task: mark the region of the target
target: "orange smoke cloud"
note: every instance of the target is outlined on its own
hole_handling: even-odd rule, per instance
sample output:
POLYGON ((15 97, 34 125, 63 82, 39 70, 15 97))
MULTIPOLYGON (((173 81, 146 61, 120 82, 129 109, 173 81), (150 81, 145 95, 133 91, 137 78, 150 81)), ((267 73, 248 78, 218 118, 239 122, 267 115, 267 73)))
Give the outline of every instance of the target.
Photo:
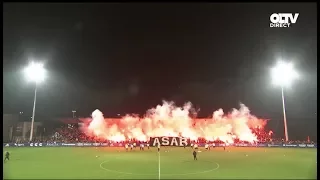
POLYGON ((147 141, 150 137, 167 136, 178 136, 187 137, 194 141, 200 137, 210 141, 215 140, 220 140, 231 143, 236 139, 252 142, 257 140, 257 136, 252 132, 251 128, 263 128, 266 124, 266 120, 258 118, 250 114, 250 110, 243 104, 240 104, 240 109, 234 109, 229 113, 225 114, 222 109, 213 112, 212 117, 204 119, 195 119, 190 117, 190 113, 194 111, 191 103, 187 103, 182 107, 175 106, 173 102, 166 102, 164 101, 162 105, 159 105, 147 111, 144 117, 140 118, 136 116, 127 115, 119 119, 105 119, 101 111, 96 110, 92 113, 92 117, 88 126, 81 128, 87 135, 114 141, 123 141, 134 138, 140 141, 147 141))

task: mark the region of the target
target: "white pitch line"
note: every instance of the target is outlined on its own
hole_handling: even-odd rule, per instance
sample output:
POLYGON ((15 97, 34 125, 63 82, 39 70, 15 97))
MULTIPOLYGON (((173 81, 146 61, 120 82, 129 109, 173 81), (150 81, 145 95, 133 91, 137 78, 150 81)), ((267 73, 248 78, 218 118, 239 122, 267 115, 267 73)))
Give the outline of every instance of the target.
POLYGON ((158 175, 158 179, 160 180, 160 168, 161 170, 160 165, 160 152, 158 152, 158 164, 159 162, 158 166, 158 170, 159 174, 158 175))

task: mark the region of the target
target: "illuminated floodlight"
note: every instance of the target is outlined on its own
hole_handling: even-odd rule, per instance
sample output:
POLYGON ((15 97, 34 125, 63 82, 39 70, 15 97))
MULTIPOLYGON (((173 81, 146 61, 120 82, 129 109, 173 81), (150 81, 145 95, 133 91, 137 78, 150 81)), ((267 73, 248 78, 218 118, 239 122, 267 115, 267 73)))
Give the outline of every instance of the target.
POLYGON ((297 72, 295 71, 293 63, 286 63, 288 62, 279 61, 276 66, 271 69, 271 71, 272 83, 279 86, 283 87, 287 87, 291 85, 293 81, 299 78, 299 76, 297 72))
POLYGON ((282 104, 283 109, 283 113, 285 140, 287 143, 289 140, 287 124, 286 111, 285 104, 284 87, 289 87, 292 83, 295 80, 299 78, 299 76, 297 72, 296 72, 294 68, 293 63, 289 62, 290 63, 287 62, 279 61, 276 66, 271 69, 271 71, 272 83, 278 86, 281 86, 282 104))
POLYGON ((35 83, 35 92, 33 106, 33 110, 31 119, 32 119, 31 123, 30 138, 30 142, 32 142, 33 138, 34 125, 35 115, 36 102, 37 92, 37 88, 38 84, 44 81, 46 76, 46 70, 44 69, 44 65, 41 63, 31 62, 24 70, 25 76, 28 81, 36 82, 35 83))
POLYGON ((26 77, 28 81, 31 81, 36 83, 40 83, 44 81, 46 76, 46 70, 44 69, 44 65, 41 63, 32 62, 25 68, 24 72, 26 77))

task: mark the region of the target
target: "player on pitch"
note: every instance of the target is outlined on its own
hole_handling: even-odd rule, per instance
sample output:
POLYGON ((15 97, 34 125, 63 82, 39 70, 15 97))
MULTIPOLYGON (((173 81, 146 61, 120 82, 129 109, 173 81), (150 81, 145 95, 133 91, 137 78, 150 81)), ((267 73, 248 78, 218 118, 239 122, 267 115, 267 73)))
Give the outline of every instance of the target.
POLYGON ((7 159, 9 162, 10 157, 9 159, 10 153, 8 151, 5 153, 5 157, 4 161, 5 163, 7 159))
POLYGON ((194 149, 193 154, 194 160, 197 160, 197 153, 194 149))

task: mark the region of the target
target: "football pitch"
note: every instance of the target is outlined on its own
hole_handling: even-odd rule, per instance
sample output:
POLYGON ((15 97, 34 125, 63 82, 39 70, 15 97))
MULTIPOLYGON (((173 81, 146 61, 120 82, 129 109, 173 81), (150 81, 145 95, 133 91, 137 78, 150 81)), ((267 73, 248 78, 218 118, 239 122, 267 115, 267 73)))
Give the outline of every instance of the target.
POLYGON ((126 152, 124 148, 108 147, 31 147, 22 147, 18 148, 4 148, 4 151, 10 151, 10 161, 4 162, 4 178, 7 179, 316 179, 317 167, 316 157, 317 153, 317 149, 283 148, 272 148, 228 147, 225 152, 222 148, 214 148, 207 152, 203 147, 199 149, 197 162, 193 160, 192 151, 190 147, 185 148, 179 147, 162 147, 159 154, 154 146, 141 152, 138 147, 132 151, 126 152))

